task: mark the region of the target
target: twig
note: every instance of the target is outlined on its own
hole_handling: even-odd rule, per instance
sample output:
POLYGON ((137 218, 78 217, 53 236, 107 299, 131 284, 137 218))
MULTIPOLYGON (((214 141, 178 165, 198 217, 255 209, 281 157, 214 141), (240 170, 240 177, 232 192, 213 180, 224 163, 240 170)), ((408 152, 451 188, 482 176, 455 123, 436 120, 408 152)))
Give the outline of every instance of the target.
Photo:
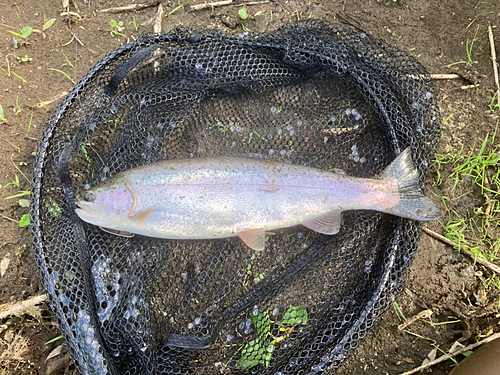
POLYGON ((42 103, 39 103, 34 106, 37 108, 41 108, 45 105, 47 105, 59 100, 60 99, 67 95, 69 93, 66 91, 64 91, 62 92, 51 99, 42 103))
POLYGON ((62 12, 61 11, 60 16, 74 16, 78 18, 78 19, 82 19, 82 18, 78 13, 69 11, 67 12, 62 12))
POLYGON ((458 79, 462 78, 460 75, 456 74, 431 74, 431 79, 438 80, 447 80, 458 79))
POLYGON ((480 84, 479 82, 478 84, 474 84, 461 86, 461 89, 464 90, 475 88, 481 85, 480 84))
POLYGON ((425 310, 424 310, 414 316, 410 318, 406 321, 398 326, 398 330, 403 330, 411 324, 418 320, 418 319, 425 318, 429 318, 433 313, 433 311, 429 309, 425 310))
POLYGON ((7 28, 16 29, 15 27, 2 23, 1 22, 0 26, 7 27, 7 28))
POLYGON ((136 11, 141 10, 145 8, 156 6, 160 4, 162 2, 158 1, 148 4, 132 4, 124 6, 104 9, 98 11, 98 13, 115 13, 132 11, 136 11))
POLYGON ((455 356, 456 356, 473 349, 479 346, 490 342, 500 337, 500 333, 496 333, 480 341, 462 348, 455 352, 451 352, 423 365, 413 369, 407 372, 402 373, 399 375, 410 375, 416 373, 420 371, 428 368, 434 365, 450 359, 455 356))
MULTIPOLYGON (((470 251, 462 248, 459 252, 464 253, 472 259, 477 263, 487 268, 496 274, 500 275, 500 267, 497 266, 489 262, 482 258, 477 256, 470 251)), ((423 231, 437 239, 453 247, 458 247, 458 245, 452 241, 445 237, 437 233, 426 227, 422 227, 423 231)))
MULTIPOLYGON (((72 0, 73 5, 77 11, 78 12, 80 12, 80 10, 75 0, 72 0)), ((69 4, 68 5, 69 7, 69 4)))
POLYGON ((212 8, 217 6, 221 6, 230 5, 233 3, 233 0, 222 0, 224 1, 219 1, 217 2, 200 4, 192 5, 190 8, 190 9, 195 10, 200 10, 208 8, 212 8))
POLYGON ((43 294, 32 297, 26 300, 8 303, 0 305, 0 321, 10 316, 18 316, 26 313, 36 311, 34 312, 39 313, 39 307, 37 306, 47 301, 47 295, 43 294))
POLYGON ((84 46, 83 42, 80 40, 79 39, 74 33, 70 31, 70 32, 77 41, 81 46, 84 46))
POLYGON ((154 33, 161 33, 162 29, 162 19, 164 12, 163 5, 160 3, 158 6, 157 13, 154 21, 153 28, 154 33))
POLYGON ((500 104, 500 87, 498 71, 496 59, 496 55, 494 41, 491 25, 488 25, 488 29, 489 37, 491 52, 491 56, 493 64, 494 76, 495 81, 497 88, 497 99, 499 106, 500 104))
POLYGON ((72 43, 74 41, 72 40, 77 40, 80 45, 83 46, 84 46, 83 42, 82 42, 77 38, 75 34, 70 31, 70 32, 72 35, 72 39, 68 42, 60 46, 66 46, 72 43))
POLYGON ((268 3, 271 1, 269 0, 261 0, 263 1, 258 1, 246 2, 238 4, 229 4, 232 6, 236 6, 240 7, 241 6, 256 5, 268 3))

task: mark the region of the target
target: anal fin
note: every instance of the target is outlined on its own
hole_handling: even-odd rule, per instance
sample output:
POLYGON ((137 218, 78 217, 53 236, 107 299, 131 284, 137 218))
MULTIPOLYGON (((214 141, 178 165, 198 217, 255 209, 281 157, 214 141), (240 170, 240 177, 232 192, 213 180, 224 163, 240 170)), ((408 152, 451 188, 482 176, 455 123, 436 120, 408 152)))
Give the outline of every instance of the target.
POLYGON ((254 250, 260 251, 264 249, 265 245, 265 240, 266 232, 262 229, 257 229, 238 233, 238 236, 245 244, 254 250))
POLYGON ((340 230, 341 222, 341 211, 333 211, 323 215, 306 221, 302 223, 306 227, 315 231, 319 233, 331 235, 336 234, 340 230))
POLYGON ((134 234, 130 232, 126 231, 122 231, 109 228, 102 227, 98 227, 102 230, 108 233, 118 236, 129 238, 134 237, 134 234))

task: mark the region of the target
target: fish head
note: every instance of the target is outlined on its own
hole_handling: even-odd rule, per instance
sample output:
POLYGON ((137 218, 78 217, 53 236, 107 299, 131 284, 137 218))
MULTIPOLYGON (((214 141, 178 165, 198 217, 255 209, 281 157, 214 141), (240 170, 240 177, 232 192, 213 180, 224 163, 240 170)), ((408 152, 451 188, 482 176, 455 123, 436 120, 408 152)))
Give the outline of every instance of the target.
POLYGON ((82 196, 82 199, 77 200, 77 206, 76 213, 81 219, 92 224, 106 227, 110 227, 118 219, 122 219, 132 214, 136 203, 135 195, 131 187, 122 181, 118 180, 110 179, 85 191, 82 196))

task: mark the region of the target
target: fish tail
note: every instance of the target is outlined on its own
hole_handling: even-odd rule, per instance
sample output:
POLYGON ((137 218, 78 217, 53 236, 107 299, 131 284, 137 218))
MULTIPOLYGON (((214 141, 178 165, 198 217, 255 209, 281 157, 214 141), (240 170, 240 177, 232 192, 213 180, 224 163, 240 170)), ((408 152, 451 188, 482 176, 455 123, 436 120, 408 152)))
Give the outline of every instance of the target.
POLYGON ((412 161, 410 148, 406 148, 383 172, 381 177, 386 178, 390 177, 394 179, 398 182, 398 190, 397 195, 399 199, 398 204, 384 211, 398 216, 420 221, 433 221, 439 219, 440 213, 435 204, 427 197, 422 193, 419 187, 419 174, 412 161))

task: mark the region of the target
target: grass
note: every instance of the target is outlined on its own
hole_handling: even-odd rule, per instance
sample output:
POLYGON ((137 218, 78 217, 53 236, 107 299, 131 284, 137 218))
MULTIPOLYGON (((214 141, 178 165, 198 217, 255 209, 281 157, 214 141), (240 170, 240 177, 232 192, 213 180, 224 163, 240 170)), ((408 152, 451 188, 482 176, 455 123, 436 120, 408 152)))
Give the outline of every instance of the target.
POLYGON ((49 68, 49 70, 55 71, 60 73, 64 75, 67 78, 74 84, 75 84, 75 81, 71 78, 69 74, 61 70, 53 68, 49 68))
POLYGON ((180 2, 180 0, 178 0, 178 6, 169 12, 169 15, 171 15, 183 7, 183 6, 180 2))
POLYGON ((27 83, 27 81, 23 78, 17 74, 13 71, 12 71, 10 66, 10 62, 8 58, 11 55, 9 54, 5 56, 7 66, 7 70, 2 67, 0 67, 0 71, 1 70, 6 73, 9 78, 13 75, 22 81, 22 82, 27 83))
MULTIPOLYGON (((497 133, 499 125, 499 120, 497 120, 494 132, 487 134, 479 147, 474 146, 470 152, 464 152, 463 147, 458 151, 449 144, 450 152, 446 154, 436 154, 433 169, 438 174, 434 186, 439 186, 446 183, 450 188, 447 195, 438 196, 442 201, 447 213, 443 227, 445 237, 455 243, 458 251, 465 249, 489 262, 497 262, 500 258, 500 146, 497 140, 497 133), (478 207, 470 207, 464 212, 456 212, 463 198, 474 193, 480 193, 483 203, 478 207)), ((487 291, 492 287, 497 288, 500 294, 500 282, 499 275, 493 275, 483 283, 487 291)))
POLYGON ((468 38, 466 44, 466 50, 467 60, 460 61, 452 63, 448 65, 442 66, 442 68, 449 68, 455 65, 461 64, 465 64, 470 66, 474 64, 477 64, 478 62, 472 59, 472 52, 473 46, 477 38, 477 36, 479 29, 479 25, 476 29, 473 39, 470 42, 468 38))
MULTIPOLYGON (((29 207, 29 200, 23 198, 30 196, 31 192, 28 190, 21 190, 21 183, 17 174, 16 173, 15 180, 11 179, 11 182, 5 185, 4 188, 9 186, 13 186, 17 189, 17 193, 11 196, 5 198, 5 200, 14 199, 18 199, 18 205, 22 207, 29 207)), ((18 223, 21 228, 30 225, 30 213, 22 215, 22 216, 18 223)), ((14 166, 18 171, 27 181, 30 187, 31 186, 31 182, 27 177, 14 162, 11 156, 11 160, 14 166)), ((11 221, 17 222, 17 221, 2 215, 5 218, 11 221)), ((8 143, 17 148, 19 148, 14 145, 7 141, 8 143)))
POLYGON ((493 110, 498 109, 500 109, 500 105, 497 100, 497 98, 498 92, 494 92, 491 102, 488 105, 489 109, 493 111, 493 110))

